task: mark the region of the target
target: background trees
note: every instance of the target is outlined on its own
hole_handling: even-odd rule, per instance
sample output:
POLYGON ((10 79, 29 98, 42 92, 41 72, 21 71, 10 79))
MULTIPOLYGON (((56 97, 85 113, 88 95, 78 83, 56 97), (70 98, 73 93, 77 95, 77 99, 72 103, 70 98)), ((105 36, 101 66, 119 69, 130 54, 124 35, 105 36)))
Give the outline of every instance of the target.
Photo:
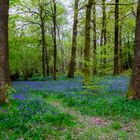
POLYGON ((134 35, 136 12, 136 5, 138 4, 131 0, 126 2, 121 0, 119 1, 107 1, 103 0, 97 1, 91 0, 91 16, 86 17, 86 13, 88 1, 80 0, 66 2, 63 0, 57 1, 51 1, 49 0, 45 1, 41 0, 39 1, 35 0, 33 1, 18 1, 14 3, 16 4, 11 3, 10 10, 9 28, 11 35, 9 36, 10 48, 10 73, 11 77, 19 77, 23 76, 26 80, 27 79, 37 74, 41 75, 45 77, 51 75, 56 79, 56 73, 61 74, 68 74, 68 77, 74 77, 74 75, 81 74, 85 71, 85 65, 89 67, 88 74, 90 77, 93 74, 115 74, 127 70, 132 67, 134 39, 134 35), (87 45, 88 49, 84 49, 85 43, 85 37, 91 38, 87 40, 87 45), (87 64, 85 55, 85 51, 88 51, 88 64, 87 64), (88 18, 88 32, 85 26, 86 18, 88 18), (85 34, 89 34, 88 36, 85 34))
MULTIPOLYGON (((23 74, 24 76, 29 78, 31 77, 33 73, 39 73, 43 75, 41 76, 49 76, 49 74, 50 70, 53 74, 56 70, 54 70, 54 65, 56 69, 56 59, 57 61, 56 55, 57 49, 58 48, 54 47, 54 50, 52 50, 52 46, 58 46, 57 45, 56 35, 58 38, 58 32, 57 27, 59 30, 59 25, 60 23, 65 24, 65 18, 62 17, 64 12, 65 14, 65 10, 62 4, 50 1, 22 1, 18 3, 17 2, 17 7, 12 5, 11 8, 12 13, 11 11, 9 26, 10 25, 11 32, 15 32, 14 36, 10 36, 10 40, 15 42, 10 45, 11 51, 11 53, 13 48, 15 48, 11 46, 14 45, 18 42, 22 42, 19 44, 21 48, 20 52, 24 50, 25 52, 25 48, 29 48, 30 49, 26 51, 28 55, 29 50, 32 50, 32 54, 37 53, 36 54, 36 58, 35 59, 33 58, 32 61, 36 61, 37 63, 32 62, 34 63, 31 64, 28 60, 29 65, 35 67, 31 69, 29 67, 27 68, 26 69, 24 63, 20 64, 19 64, 21 67, 16 68, 16 71, 12 66, 13 70, 11 72, 12 77, 17 77, 13 75, 15 75, 20 71, 19 75, 23 74), (54 24, 56 32, 54 34, 54 28, 52 25, 54 22, 55 26, 54 24), (54 64, 52 66, 52 60, 55 60, 54 64), (57 5, 59 8, 58 10, 56 6, 53 5, 57 5), (55 19, 56 17, 58 17, 56 22, 55 19), (50 67, 49 62, 51 62, 51 66, 50 67), (14 22, 14 28, 12 27, 14 22), (54 53, 54 56, 52 56, 52 53, 54 53), (54 9, 55 6, 55 11, 54 9), (53 12, 56 11, 55 13, 53 12), (18 36, 18 41, 17 39, 18 36), (53 40, 55 39, 56 41, 53 40)), ((25 56, 27 57, 27 55, 26 54, 22 55, 21 53, 21 57, 23 57, 21 61, 25 60, 26 62, 25 63, 27 63, 25 56)), ((13 55, 10 55, 10 61, 15 61, 19 62, 18 58, 15 60, 12 59, 13 55)), ((30 58, 31 57, 33 57, 31 54, 30 58)), ((19 46, 18 49, 20 48, 19 46)), ((9 62, 12 63, 14 62, 9 62)))

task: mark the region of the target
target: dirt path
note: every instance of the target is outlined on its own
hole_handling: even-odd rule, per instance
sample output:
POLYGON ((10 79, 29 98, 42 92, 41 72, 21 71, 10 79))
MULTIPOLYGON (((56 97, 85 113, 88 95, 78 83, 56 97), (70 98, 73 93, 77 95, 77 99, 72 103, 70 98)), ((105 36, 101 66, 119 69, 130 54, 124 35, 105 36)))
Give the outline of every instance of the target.
POLYGON ((62 104, 62 100, 56 99, 55 100, 53 99, 51 100, 46 101, 49 103, 60 110, 62 112, 66 113, 71 114, 76 117, 78 121, 77 122, 77 126, 75 129, 74 127, 73 134, 78 135, 79 135, 81 138, 83 134, 83 137, 85 133, 88 133, 88 131, 95 128, 96 126, 96 130, 98 126, 100 130, 101 127, 103 127, 107 124, 106 123, 103 119, 96 117, 91 117, 84 115, 83 115, 78 111, 75 109, 71 107, 72 108, 68 107, 64 107, 62 104))

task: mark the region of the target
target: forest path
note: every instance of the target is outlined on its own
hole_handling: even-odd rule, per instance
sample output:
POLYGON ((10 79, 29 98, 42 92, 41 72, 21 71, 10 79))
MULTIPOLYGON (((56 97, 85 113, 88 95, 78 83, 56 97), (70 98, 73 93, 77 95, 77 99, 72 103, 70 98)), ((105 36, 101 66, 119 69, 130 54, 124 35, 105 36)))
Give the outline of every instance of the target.
MULTIPOLYGON (((76 128, 73 129, 73 134, 78 135, 81 137, 78 139, 82 139, 82 136, 86 136, 84 135, 89 133, 88 132, 92 130, 93 132, 94 133, 94 130, 98 129, 100 132, 101 128, 106 127, 106 125, 108 125, 111 123, 108 123, 101 118, 97 117, 93 116, 95 117, 86 116, 88 115, 83 115, 78 111, 74 108, 72 107, 68 107, 64 106, 61 99, 51 99, 47 100, 47 103, 49 103, 54 106, 54 107, 59 109, 61 112, 73 115, 77 120, 77 122, 76 120, 77 124, 76 128)), ((102 134, 104 135, 103 132, 102 134)), ((93 133, 93 137, 94 135, 93 133)))

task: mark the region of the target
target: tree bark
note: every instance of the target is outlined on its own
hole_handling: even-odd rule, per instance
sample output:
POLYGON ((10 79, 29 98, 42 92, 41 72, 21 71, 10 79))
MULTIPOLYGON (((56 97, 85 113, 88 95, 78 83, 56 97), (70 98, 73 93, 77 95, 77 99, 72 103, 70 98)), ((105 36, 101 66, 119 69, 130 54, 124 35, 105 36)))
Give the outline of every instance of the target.
POLYGON ((105 3, 106 5, 106 0, 102 0, 102 22, 101 37, 100 43, 101 49, 101 61, 100 59, 101 65, 100 63, 101 67, 102 68, 106 68, 106 57, 105 59, 106 55, 106 50, 105 46, 107 42, 106 35, 106 7, 105 3))
POLYGON ((47 76, 46 75, 46 71, 45 64, 45 51, 46 47, 45 34, 45 25, 43 20, 41 16, 41 25, 42 39, 42 63, 43 77, 47 76))
POLYGON ((75 0, 74 12, 74 16, 73 29, 72 45, 71 56, 71 60, 69 66, 68 74, 68 78, 74 78, 74 75, 76 63, 75 57, 76 59, 76 50, 77 40, 76 42, 77 38, 77 31, 78 17, 78 6, 79 0, 75 0))
POLYGON ((132 74, 130 82, 129 90, 127 96, 128 99, 140 99, 140 0, 138 2, 137 14, 136 25, 135 41, 134 59, 133 65, 132 74))
POLYGON ((8 16, 9 4, 9 0, 1 0, 0 3, 0 103, 4 103, 8 102, 8 99, 6 91, 6 83, 7 85, 10 81, 9 74, 9 62, 8 57, 9 53, 8 48, 8 16))
POLYGON ((119 0, 115 0, 115 35, 114 50, 114 70, 113 74, 115 75, 119 74, 119 0))
POLYGON ((105 3, 106 5, 106 0, 102 0, 103 6, 103 23, 102 27, 103 25, 102 29, 103 27, 103 32, 104 44, 103 55, 104 53, 103 62, 103 68, 106 68, 106 48, 105 47, 107 42, 106 31, 106 22, 107 24, 106 19, 106 7, 105 3))
POLYGON ((119 66, 120 64, 119 69, 120 73, 123 72, 123 59, 122 46, 122 25, 120 25, 119 36, 119 43, 120 41, 119 46, 119 56, 120 58, 119 59, 120 61, 119 66))
POLYGON ((97 42, 96 29, 96 9, 95 0, 93 0, 93 4, 94 2, 93 7, 93 62, 94 60, 93 67, 93 74, 94 76, 97 72, 97 68, 95 67, 97 67, 97 63, 96 60, 97 62, 96 58, 96 54, 97 42))
POLYGON ((90 24, 91 20, 91 12, 92 4, 93 0, 88 0, 88 2, 86 11, 86 15, 85 30, 85 41, 84 56, 84 71, 83 69, 84 75, 84 85, 88 85, 90 82, 90 64, 89 66, 90 62, 90 32, 91 28, 90 24))
POLYGON ((57 50, 56 37, 56 0, 53 0, 53 38, 54 48, 54 52, 53 56, 54 60, 53 73, 53 79, 56 80, 57 66, 56 67, 57 59, 57 50))
POLYGON ((62 72, 64 73, 65 71, 65 64, 64 59, 65 53, 63 47, 63 35, 61 38, 60 34, 60 30, 59 26, 57 26, 58 34, 59 42, 61 53, 61 68, 62 66, 61 71, 62 72))
POLYGON ((48 49, 46 44, 45 50, 46 58, 45 56, 46 60, 45 63, 46 61, 46 68, 47 76, 51 75, 50 74, 49 65, 48 53, 48 49))
POLYGON ((42 73, 44 78, 46 76, 46 72, 48 77, 49 75, 49 67, 48 56, 48 52, 46 42, 45 26, 45 17, 47 16, 43 15, 43 8, 41 4, 40 7, 40 15, 41 29, 41 34, 42 48, 42 73))

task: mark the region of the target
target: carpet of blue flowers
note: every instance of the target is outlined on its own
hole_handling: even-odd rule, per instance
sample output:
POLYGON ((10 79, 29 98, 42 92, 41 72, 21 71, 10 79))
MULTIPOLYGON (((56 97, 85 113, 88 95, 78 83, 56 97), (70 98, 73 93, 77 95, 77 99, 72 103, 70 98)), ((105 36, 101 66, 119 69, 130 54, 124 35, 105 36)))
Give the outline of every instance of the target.
POLYGON ((100 137, 108 137, 112 138, 117 137, 121 139, 125 139, 129 138, 133 134, 136 139, 140 138, 140 134, 139 133, 140 129, 139 125, 140 125, 139 119, 140 119, 140 101, 127 101, 125 97, 128 88, 129 80, 128 76, 123 75, 121 76, 111 76, 97 77, 93 78, 92 84, 88 88, 83 87, 82 82, 82 78, 78 77, 72 80, 65 78, 55 81, 48 79, 45 81, 16 81, 11 84, 15 90, 12 94, 9 95, 11 102, 9 106, 0 106, 0 140, 14 140, 19 139, 24 140, 29 139, 34 140, 57 139, 55 140, 68 139, 80 139, 86 140, 95 138, 100 137), (65 108, 69 108, 76 111, 81 113, 81 115, 89 117, 100 117, 106 121, 106 125, 102 126, 89 126, 85 127, 89 130, 83 131, 83 125, 78 123, 78 116, 70 112, 65 112, 61 110, 52 104, 51 105, 51 101, 56 101, 56 100, 61 102, 61 106, 65 108), (130 127, 130 123, 135 125, 131 131, 132 124, 130 127), (81 132, 83 134, 81 137, 81 132))

